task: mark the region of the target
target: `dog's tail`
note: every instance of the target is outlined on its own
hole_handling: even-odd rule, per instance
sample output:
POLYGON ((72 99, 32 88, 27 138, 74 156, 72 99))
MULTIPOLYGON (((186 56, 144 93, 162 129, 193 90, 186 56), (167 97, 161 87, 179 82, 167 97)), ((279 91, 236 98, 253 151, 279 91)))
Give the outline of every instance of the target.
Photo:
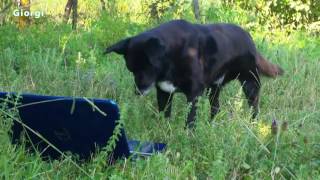
POLYGON ((275 78, 276 76, 283 75, 284 73, 283 69, 280 66, 273 64, 264 58, 262 56, 260 53, 257 53, 257 55, 256 59, 259 72, 263 75, 268 77, 275 78))

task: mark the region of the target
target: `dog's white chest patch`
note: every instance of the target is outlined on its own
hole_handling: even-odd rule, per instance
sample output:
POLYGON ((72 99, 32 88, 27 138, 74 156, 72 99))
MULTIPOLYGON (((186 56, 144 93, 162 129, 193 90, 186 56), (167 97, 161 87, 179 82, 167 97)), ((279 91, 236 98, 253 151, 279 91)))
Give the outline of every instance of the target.
POLYGON ((162 82, 158 82, 158 85, 160 89, 164 91, 169 93, 173 93, 176 89, 176 87, 169 81, 160 81, 162 82))
POLYGON ((219 77, 215 82, 214 80, 214 84, 219 85, 221 85, 223 83, 225 76, 225 74, 223 74, 223 75, 219 77))

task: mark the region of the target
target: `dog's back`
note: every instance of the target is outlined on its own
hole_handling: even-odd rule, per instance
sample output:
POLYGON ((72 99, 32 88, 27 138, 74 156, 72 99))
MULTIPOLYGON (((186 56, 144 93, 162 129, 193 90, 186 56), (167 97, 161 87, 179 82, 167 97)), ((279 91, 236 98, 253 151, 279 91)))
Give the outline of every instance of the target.
POLYGON ((204 28, 208 28, 209 30, 210 35, 219 43, 217 43, 220 55, 226 55, 235 57, 236 56, 244 54, 248 52, 254 54, 256 53, 256 49, 253 41, 250 35, 240 27, 236 25, 232 24, 225 24, 219 23, 221 24, 215 24, 204 26, 204 28))
POLYGON ((191 52, 185 49, 195 49, 194 55, 195 53, 202 62, 201 62, 204 67, 204 76, 206 77, 206 81, 212 81, 218 77, 222 73, 226 70, 229 71, 230 80, 234 79, 239 73, 243 72, 256 71, 258 68, 262 74, 270 77, 274 77, 278 74, 282 74, 282 70, 278 67, 273 65, 264 59, 257 51, 253 40, 249 33, 237 25, 225 23, 219 23, 206 25, 194 24, 188 22, 184 20, 172 20, 157 27, 144 32, 134 38, 138 40, 150 36, 155 36, 160 39, 166 46, 168 58, 172 60, 178 66, 182 66, 181 64, 184 58, 182 58, 191 52))
POLYGON ((206 38, 211 37, 213 38, 216 47, 215 52, 213 57, 209 59, 206 59, 207 63, 213 64, 209 70, 208 70, 211 77, 213 78, 219 74, 215 72, 220 72, 227 68, 229 72, 232 72, 230 79, 232 79, 239 75, 242 72, 255 71, 259 70, 261 74, 270 77, 275 77, 282 74, 283 70, 279 67, 270 63, 257 51, 253 40, 250 34, 239 26, 233 24, 223 23, 216 23, 218 24, 200 25, 194 25, 199 28, 206 38))
POLYGON ((193 42, 198 38, 194 37, 199 33, 197 28, 192 24, 184 20, 175 20, 162 24, 157 27, 144 32, 138 36, 155 36, 161 39, 167 47, 166 48, 172 52, 176 53, 180 51, 181 53, 182 48, 184 48, 186 43, 196 43, 198 42, 193 42))

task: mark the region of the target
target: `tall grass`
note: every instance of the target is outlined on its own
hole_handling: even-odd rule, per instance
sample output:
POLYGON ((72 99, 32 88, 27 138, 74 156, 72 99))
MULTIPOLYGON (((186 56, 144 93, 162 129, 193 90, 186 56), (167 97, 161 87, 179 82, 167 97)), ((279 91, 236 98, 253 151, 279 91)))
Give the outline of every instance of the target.
POLYGON ((303 32, 293 32, 289 34, 278 30, 267 31, 261 26, 251 26, 247 24, 251 17, 243 12, 227 9, 221 12, 208 9, 206 16, 206 22, 228 21, 240 24, 250 31, 260 52, 273 62, 281 65, 285 71, 285 75, 275 80, 263 78, 260 105, 261 111, 256 122, 250 120, 249 109, 238 82, 234 81, 224 88, 221 95, 221 111, 214 120, 210 119, 208 98, 204 94, 198 103, 197 126, 194 132, 186 131, 183 127, 189 110, 185 98, 182 94, 177 94, 174 99, 171 120, 165 119, 163 114, 157 112, 155 91, 143 98, 135 96, 132 76, 125 66, 123 58, 114 54, 102 56, 103 48, 127 36, 134 35, 152 26, 152 22, 134 22, 123 17, 116 18, 104 13, 87 26, 83 26, 76 32, 72 32, 69 26, 51 21, 50 18, 21 32, 13 25, 0 26, 0 91, 28 92, 51 95, 80 96, 115 99, 119 104, 121 112, 121 119, 124 123, 129 138, 164 142, 168 144, 166 152, 147 158, 134 161, 120 160, 113 166, 101 166, 99 163, 104 154, 97 154, 91 162, 79 163, 80 169, 67 158, 50 162, 42 161, 38 154, 28 154, 22 146, 12 145, 8 135, 10 124, 9 119, 0 112, 0 177, 4 179, 92 179, 163 179, 230 179, 234 178, 263 179, 315 179, 320 177, 320 124, 319 119, 320 93, 320 50, 320 38, 303 32), (277 121, 277 133, 272 133, 272 119, 277 121))

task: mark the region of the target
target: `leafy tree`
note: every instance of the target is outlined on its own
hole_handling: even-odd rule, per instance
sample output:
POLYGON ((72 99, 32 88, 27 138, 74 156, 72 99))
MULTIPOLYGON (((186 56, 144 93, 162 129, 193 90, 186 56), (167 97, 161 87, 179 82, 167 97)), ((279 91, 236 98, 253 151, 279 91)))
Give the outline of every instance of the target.
POLYGON ((237 0, 236 2, 229 0, 225 0, 224 3, 225 5, 230 6, 238 5, 243 9, 249 11, 255 12, 258 17, 260 24, 268 24, 271 26, 277 25, 281 27, 288 27, 294 29, 309 29, 313 27, 313 31, 314 30, 320 31, 320 0, 248 0, 250 1, 244 0, 237 0))

